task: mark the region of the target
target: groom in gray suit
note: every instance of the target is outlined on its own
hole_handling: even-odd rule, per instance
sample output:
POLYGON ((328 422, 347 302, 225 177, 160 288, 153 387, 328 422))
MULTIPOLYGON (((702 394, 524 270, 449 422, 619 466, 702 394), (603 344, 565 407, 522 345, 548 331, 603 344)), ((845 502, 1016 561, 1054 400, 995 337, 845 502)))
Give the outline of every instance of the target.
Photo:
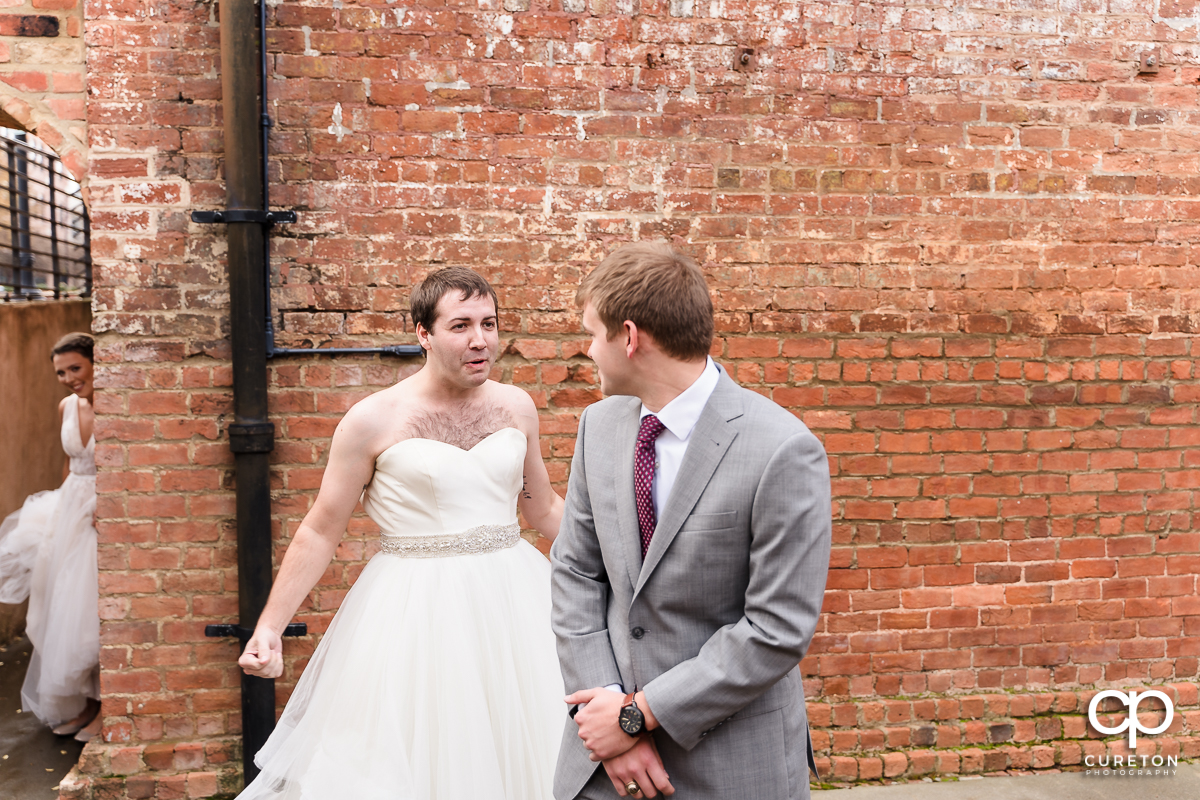
POLYGON ((822 605, 831 541, 830 481, 826 456, 818 439, 791 414, 756 393, 740 388, 708 357, 714 330, 711 300, 701 272, 693 260, 664 244, 638 243, 619 248, 584 279, 578 295, 605 399, 587 409, 581 418, 562 525, 552 549, 553 623, 571 713, 560 752, 553 793, 560 800, 679 794, 685 800, 798 800, 809 797, 808 767, 815 770, 798 664, 811 641, 822 605))

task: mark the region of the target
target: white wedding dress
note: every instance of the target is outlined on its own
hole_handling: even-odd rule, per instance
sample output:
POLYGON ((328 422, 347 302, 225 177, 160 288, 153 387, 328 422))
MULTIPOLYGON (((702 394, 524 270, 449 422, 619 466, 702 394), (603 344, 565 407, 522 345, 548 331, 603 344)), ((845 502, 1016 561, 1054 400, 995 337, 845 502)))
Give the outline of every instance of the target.
POLYGON ((382 531, 382 550, 371 559, 345 599, 303 673, 273 734, 254 760, 263 772, 238 796, 244 800, 552 800, 552 781, 567 708, 550 624, 549 561, 519 535, 516 510, 526 446, 526 436, 515 428, 502 428, 467 451, 433 439, 407 438, 389 448, 377 458, 375 475, 364 491, 363 506, 382 531))
POLYGON ((0 602, 19 603, 29 598, 26 631, 34 647, 21 693, 22 708, 52 727, 82 713, 87 698, 98 698, 97 671, 99 648, 97 534, 93 524, 96 500, 95 436, 85 444, 81 440, 76 396, 64 403, 61 444, 70 459, 70 473, 60 488, 30 495, 21 508, 0 522, 0 602))

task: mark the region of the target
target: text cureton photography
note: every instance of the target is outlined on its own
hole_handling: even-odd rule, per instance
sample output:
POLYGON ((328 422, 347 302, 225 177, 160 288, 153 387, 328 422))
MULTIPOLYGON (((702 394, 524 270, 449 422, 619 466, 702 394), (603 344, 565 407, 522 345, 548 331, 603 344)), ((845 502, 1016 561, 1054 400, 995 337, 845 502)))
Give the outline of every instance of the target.
POLYGON ((1106 754, 1101 756, 1087 755, 1084 759, 1084 764, 1087 768, 1084 775, 1121 775, 1174 776, 1178 765, 1178 756, 1148 755, 1130 755, 1106 754))

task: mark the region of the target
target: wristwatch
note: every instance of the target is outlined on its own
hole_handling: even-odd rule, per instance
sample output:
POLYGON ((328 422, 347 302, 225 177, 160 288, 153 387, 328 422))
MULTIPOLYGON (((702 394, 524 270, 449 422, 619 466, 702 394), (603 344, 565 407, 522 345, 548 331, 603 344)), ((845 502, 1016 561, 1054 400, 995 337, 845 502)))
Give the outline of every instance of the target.
POLYGON ((645 725, 644 713, 638 708, 635 699, 635 693, 629 693, 625 698, 619 714, 618 723, 622 730, 630 736, 636 736, 643 732, 645 725))

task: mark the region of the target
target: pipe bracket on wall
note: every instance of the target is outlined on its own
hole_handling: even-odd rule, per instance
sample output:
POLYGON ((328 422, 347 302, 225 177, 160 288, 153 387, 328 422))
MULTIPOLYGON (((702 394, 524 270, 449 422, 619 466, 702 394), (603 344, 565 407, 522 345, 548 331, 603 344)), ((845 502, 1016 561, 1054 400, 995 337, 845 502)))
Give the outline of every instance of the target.
MULTIPOLYGON (((239 625, 229 624, 210 624, 205 626, 205 636, 211 638, 237 637, 243 644, 253 636, 253 630, 239 625)), ((306 623, 289 623, 281 635, 285 637, 296 637, 308 635, 306 623)))
POLYGON ((295 211, 265 211, 258 209, 225 209, 227 210, 191 211, 191 218, 193 222, 205 224, 256 223, 266 225, 293 223, 297 222, 297 215, 295 211))
POLYGON ((267 453, 272 451, 274 446, 274 424, 270 422, 260 423, 235 423, 228 425, 230 449, 234 453, 267 453))

